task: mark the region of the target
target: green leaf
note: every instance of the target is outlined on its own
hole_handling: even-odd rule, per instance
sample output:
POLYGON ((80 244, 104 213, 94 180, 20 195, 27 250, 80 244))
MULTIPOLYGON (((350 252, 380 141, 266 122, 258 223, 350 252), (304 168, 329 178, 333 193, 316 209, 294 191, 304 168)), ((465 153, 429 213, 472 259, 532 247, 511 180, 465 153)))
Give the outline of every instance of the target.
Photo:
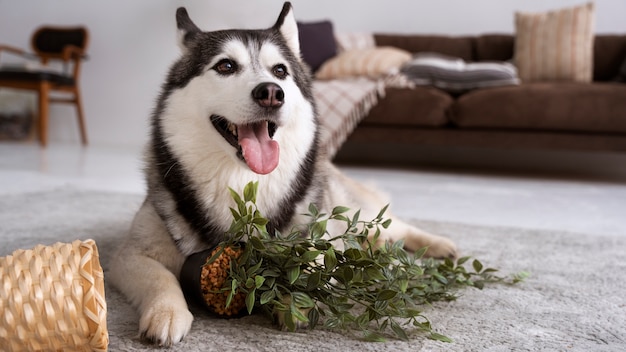
POLYGON ((386 205, 382 208, 378 214, 375 219, 382 219, 384 214, 388 208, 389 206, 389 204, 386 205))
POLYGON ((234 278, 231 282, 231 289, 229 294, 227 298, 226 305, 226 307, 227 309, 230 305, 237 291, 238 283, 239 282, 235 279, 234 278))
POLYGON ((246 270, 247 277, 248 276, 254 276, 260 268, 263 263, 263 258, 260 259, 258 263, 251 267, 246 270))
POLYGON ((366 330, 365 332, 364 330, 364 338, 366 341, 373 342, 385 342, 386 340, 383 336, 383 335, 377 332, 373 331, 366 330))
POLYGON ((266 304, 275 298, 276 295, 274 290, 269 290, 271 291, 265 291, 261 296, 259 302, 261 305, 265 305, 266 304))
POLYGON ((365 273, 369 279, 370 280, 383 280, 386 278, 385 277, 381 272, 381 271, 373 267, 369 267, 365 269, 365 273))
POLYGON ((403 340, 407 341, 408 339, 408 337, 406 333, 402 327, 398 324, 393 321, 391 321, 391 325, 390 323, 391 328, 398 337, 403 340))
POLYGON ((409 283, 407 279, 399 279, 398 282, 398 287, 400 288, 400 292, 405 293, 406 293, 408 287, 408 283, 409 283))
POLYGON ((298 278, 300 274, 300 267, 298 266, 292 266, 294 267, 287 268, 287 278, 290 284, 294 284, 295 282, 298 278))
POLYGON ((415 259, 419 259, 423 258, 428 249, 428 247, 424 247, 422 248, 421 248, 414 253, 414 257, 415 259))
POLYGON ((244 203, 242 199, 241 198, 238 193, 231 188, 229 188, 229 191, 231 196, 237 205, 243 204, 244 203))
POLYGON ((269 220, 262 217, 256 216, 252 219, 252 223, 260 226, 264 226, 268 224, 269 222, 269 220))
POLYGON ((327 221, 325 220, 317 222, 316 222, 311 226, 310 233, 311 238, 315 239, 319 239, 323 237, 326 233, 327 221))
POLYGON ((300 257, 301 261, 306 263, 310 262, 314 260, 320 255, 321 251, 320 250, 316 250, 314 251, 308 251, 306 252, 300 257))
POLYGON ((431 332, 431 334, 427 337, 433 340, 449 343, 451 343, 454 341, 448 337, 441 334, 435 332, 431 332))
POLYGON ((356 322, 356 324, 360 327, 358 328, 364 329, 366 328, 370 321, 369 316, 369 312, 365 312, 363 313, 357 317, 356 322))
POLYGON ((457 265, 462 265, 468 261, 468 260, 472 258, 468 256, 464 256, 466 257, 462 257, 457 260, 457 265))
POLYGON ((258 181, 256 182, 249 182, 244 188, 244 198, 245 202, 249 202, 256 203, 256 197, 258 186, 258 181))
POLYGON ((401 263, 405 265, 410 265, 412 262, 409 257, 407 252, 403 249, 401 249, 396 253, 397 257, 400 262, 401 263))
POLYGON ((337 206, 335 207, 334 207, 331 213, 331 216, 335 217, 335 216, 346 213, 347 212, 351 209, 350 208, 343 206, 337 206))
POLYGON ((265 277, 272 277, 276 278, 281 276, 280 272, 276 270, 271 268, 268 268, 263 270, 262 275, 265 277))
POLYGON ((434 273, 433 276, 436 280, 445 285, 447 285, 449 281, 442 275, 438 273, 434 273))
POLYGON ((348 248, 344 253, 345 257, 352 261, 356 261, 362 258, 363 255, 362 254, 360 249, 356 248, 348 248))
POLYGON ((254 278, 255 282, 255 288, 260 288, 263 284, 265 282, 265 278, 262 276, 258 275, 254 278))
POLYGON ((303 292, 291 292, 291 296, 292 302, 297 308, 311 308, 315 306, 314 302, 309 295, 303 292))
POLYGON ((352 280, 354 276, 354 272, 352 268, 348 266, 347 266, 343 268, 343 276, 346 283, 350 283, 352 280))
POLYGON ((291 307, 290 312, 292 317, 300 321, 305 322, 305 323, 309 321, 307 317, 304 315, 302 311, 295 306, 293 305, 291 305, 291 307))
POLYGON ((326 268, 326 272, 331 272, 335 268, 337 264, 337 260, 334 249, 332 248, 331 248, 325 253, 324 258, 324 264, 326 268))
POLYGON ((342 325, 340 320, 339 319, 335 317, 330 317, 332 318, 325 319, 324 324, 325 327, 333 329, 336 328, 340 327, 342 325))
POLYGON ((307 290, 312 290, 316 289, 320 285, 321 277, 321 272, 317 271, 309 275, 308 279, 307 280, 307 290))
POLYGON ((319 212, 317 208, 314 203, 310 203, 308 209, 309 213, 314 217, 316 218, 319 214, 319 212))
POLYGON ((232 208, 229 208, 234 219, 234 221, 235 221, 239 220, 241 216, 240 215, 235 209, 231 207, 232 208))
POLYGON ((383 228, 387 229, 390 225, 392 221, 393 220, 389 219, 385 221, 382 224, 383 228))
POLYGON ((384 289, 377 293, 376 300, 379 301, 385 301, 389 300, 393 298, 397 295, 397 292, 393 290, 388 289, 384 289))
POLYGON ((265 250, 266 248, 262 241, 257 237, 253 237, 255 236, 248 238, 248 243, 249 243, 253 246, 255 250, 265 250))
POLYGON ((472 262, 472 265, 476 273, 480 273, 483 268, 483 266, 481 262, 476 259, 472 262))
POLYGON ((294 332, 296 329, 296 327, 293 315, 291 311, 292 310, 288 311, 285 311, 283 314, 285 325, 289 331, 294 332))
POLYGON ((210 257, 205 261, 205 265, 213 263, 215 260, 223 254, 225 248, 224 245, 218 245, 218 247, 219 249, 210 257))
POLYGON ((312 309, 311 309, 307 315, 309 322, 309 328, 312 329, 318 324, 320 316, 318 309, 314 308, 312 309))
POLYGON ((523 281, 530 277, 530 273, 525 271, 521 271, 521 272, 514 274, 513 277, 512 283, 515 284, 523 281))
POLYGON ((332 218, 339 221, 348 222, 349 220, 346 216, 342 215, 336 215, 332 216, 332 218))
POLYGON ((255 301, 256 288, 255 288, 247 294, 246 299, 246 305, 249 316, 251 314, 254 307, 255 301))
POLYGON ((498 272, 498 270, 493 268, 487 268, 482 271, 482 274, 484 274, 498 272))
POLYGON ((360 215, 360 209, 358 210, 354 213, 352 220, 352 223, 355 224, 358 222, 360 215))

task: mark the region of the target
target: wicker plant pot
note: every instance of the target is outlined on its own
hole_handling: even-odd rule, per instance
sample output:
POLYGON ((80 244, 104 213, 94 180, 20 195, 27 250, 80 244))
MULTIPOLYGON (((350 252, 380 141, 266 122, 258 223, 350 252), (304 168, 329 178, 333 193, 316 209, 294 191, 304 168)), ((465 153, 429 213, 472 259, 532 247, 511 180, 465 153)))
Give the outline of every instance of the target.
POLYGON ((106 304, 104 290, 104 277, 96 245, 93 240, 82 241, 78 240, 71 243, 58 243, 52 246, 39 245, 30 250, 17 250, 7 257, 0 258, 0 345, 3 351, 106 351, 108 344, 108 333, 106 323, 106 304))

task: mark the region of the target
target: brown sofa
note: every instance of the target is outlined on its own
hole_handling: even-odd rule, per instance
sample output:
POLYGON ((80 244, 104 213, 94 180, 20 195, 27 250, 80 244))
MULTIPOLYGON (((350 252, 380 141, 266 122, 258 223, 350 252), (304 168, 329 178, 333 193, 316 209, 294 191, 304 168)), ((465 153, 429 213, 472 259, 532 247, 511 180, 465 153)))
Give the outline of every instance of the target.
MULTIPOLYGON (((592 83, 557 82, 523 83, 517 86, 476 89, 462 94, 451 94, 433 87, 418 87, 414 89, 387 88, 386 94, 354 131, 337 155, 337 161, 351 161, 355 155, 344 151, 382 146, 400 148, 412 145, 475 147, 599 151, 626 152, 626 83, 614 81, 619 75, 626 57, 626 35, 596 35, 594 43, 594 78, 592 83)), ((434 52, 462 58, 467 61, 512 60, 514 48, 514 35, 487 35, 463 37, 376 34, 376 46, 393 46, 413 52, 434 52)), ((357 153, 361 158, 368 159, 363 153, 357 153)))

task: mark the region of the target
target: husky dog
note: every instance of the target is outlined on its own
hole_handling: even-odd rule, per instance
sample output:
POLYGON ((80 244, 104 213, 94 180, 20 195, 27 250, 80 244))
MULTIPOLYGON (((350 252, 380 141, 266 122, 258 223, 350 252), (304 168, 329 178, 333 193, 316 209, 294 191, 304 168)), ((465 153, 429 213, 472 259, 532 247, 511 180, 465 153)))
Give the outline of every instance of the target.
MULTIPOLYGON (((290 3, 285 3, 275 25, 265 30, 230 30, 203 32, 192 22, 184 8, 177 9, 176 17, 182 54, 170 69, 152 117, 151 138, 145 150, 147 197, 135 217, 127 239, 122 243, 110 269, 110 279, 140 312, 139 329, 143 337, 162 345, 170 345, 179 341, 190 331, 193 318, 188 308, 178 278, 183 263, 189 255, 212 247, 221 242, 233 219, 228 207, 235 206, 227 188, 240 192, 249 181, 258 181, 257 207, 270 221, 267 229, 286 231, 308 220, 303 216, 311 202, 327 212, 338 204, 360 210, 363 218, 373 219, 386 202, 380 195, 341 174, 326 157, 318 152, 318 128, 309 72, 301 59, 297 27, 290 3)), ((428 246, 428 256, 451 257, 457 253, 451 240, 424 232, 389 215, 394 221, 381 235, 383 241, 403 240, 408 251, 428 246)))

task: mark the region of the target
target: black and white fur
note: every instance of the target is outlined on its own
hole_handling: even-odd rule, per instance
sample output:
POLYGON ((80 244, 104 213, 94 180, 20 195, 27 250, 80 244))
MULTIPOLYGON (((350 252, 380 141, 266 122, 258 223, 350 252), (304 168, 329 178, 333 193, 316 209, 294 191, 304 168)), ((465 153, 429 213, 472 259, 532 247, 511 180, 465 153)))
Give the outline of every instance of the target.
MULTIPOLYGON (((311 202, 326 212, 339 204, 361 210, 362 218, 373 218, 387 202, 378 194, 341 174, 318 149, 318 128, 309 74, 300 57, 297 25, 290 4, 286 2, 275 25, 266 30, 231 30, 203 32, 191 21, 184 8, 177 9, 176 18, 183 55, 171 67, 152 117, 151 139, 145 150, 147 195, 133 222, 128 238, 122 243, 110 269, 110 279, 138 309, 140 315, 139 328, 143 337, 163 345, 170 345, 179 341, 189 332, 193 319, 178 281, 179 273, 186 256, 212 247, 221 241, 232 220, 229 208, 234 206, 228 187, 240 192, 249 181, 259 181, 257 204, 262 214, 270 220, 270 228, 287 232, 296 224, 306 221, 302 216, 311 202), (243 148, 243 133, 252 136, 252 147, 243 148)), ((455 256, 457 250, 450 240, 424 232, 389 215, 394 221, 380 239, 391 241, 403 240, 410 251, 429 246, 428 255, 439 257, 455 256)), ((332 234, 334 224, 328 224, 332 234)))

